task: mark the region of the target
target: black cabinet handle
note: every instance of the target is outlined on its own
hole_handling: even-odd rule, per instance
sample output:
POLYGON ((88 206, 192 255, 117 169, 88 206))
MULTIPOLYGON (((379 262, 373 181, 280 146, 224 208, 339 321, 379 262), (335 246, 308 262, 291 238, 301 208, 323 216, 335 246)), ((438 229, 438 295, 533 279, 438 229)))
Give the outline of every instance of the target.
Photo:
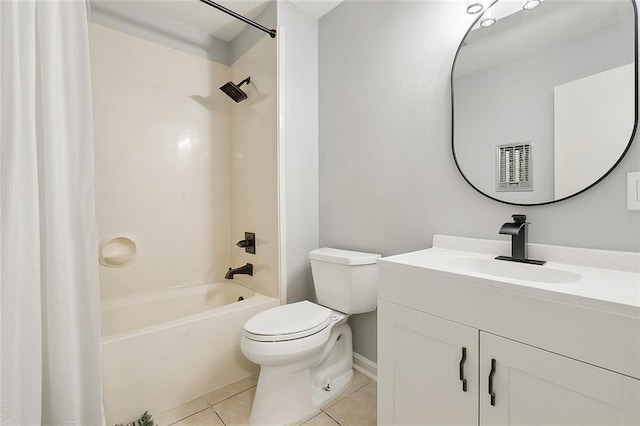
POLYGON ((462 356, 459 365, 459 378, 462 382, 462 390, 467 393, 467 381, 464 377, 464 364, 466 360, 466 347, 462 347, 462 356))
POLYGON ((488 392, 490 396, 490 402, 491 406, 495 406, 495 393, 493 387, 493 378, 495 373, 496 367, 496 360, 492 358, 491 361, 491 370, 489 374, 488 381, 488 392))

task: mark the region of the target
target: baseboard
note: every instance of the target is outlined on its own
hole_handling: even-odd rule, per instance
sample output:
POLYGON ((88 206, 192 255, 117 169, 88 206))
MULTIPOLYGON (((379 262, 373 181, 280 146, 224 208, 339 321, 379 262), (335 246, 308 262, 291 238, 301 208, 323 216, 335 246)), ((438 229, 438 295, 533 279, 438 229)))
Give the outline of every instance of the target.
POLYGON ((377 364, 359 354, 354 352, 353 355, 353 368, 357 371, 377 382, 377 364))

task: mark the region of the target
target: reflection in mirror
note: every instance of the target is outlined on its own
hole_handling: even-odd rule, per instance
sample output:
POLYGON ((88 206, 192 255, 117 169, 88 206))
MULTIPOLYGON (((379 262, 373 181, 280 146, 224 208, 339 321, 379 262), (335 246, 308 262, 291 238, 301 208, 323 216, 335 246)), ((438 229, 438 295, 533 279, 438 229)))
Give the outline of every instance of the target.
POLYGON ((453 122, 453 153, 459 169, 467 181, 484 195, 507 203, 528 205, 543 204, 567 198, 590 187, 611 171, 627 150, 636 127, 636 12, 633 0, 546 0, 533 10, 522 10, 522 1, 499 0, 489 10, 498 18, 494 26, 480 27, 481 17, 468 32, 459 49, 452 72, 453 122))

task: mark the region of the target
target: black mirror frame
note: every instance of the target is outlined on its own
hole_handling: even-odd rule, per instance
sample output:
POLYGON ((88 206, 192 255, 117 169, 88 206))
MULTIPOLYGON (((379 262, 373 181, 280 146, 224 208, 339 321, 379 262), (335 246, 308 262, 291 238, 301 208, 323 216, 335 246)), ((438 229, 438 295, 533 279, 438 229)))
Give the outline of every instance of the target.
MULTIPOLYGON (((454 102, 454 72, 457 59, 465 40, 478 21, 481 19, 484 12, 476 18, 465 33, 458 47, 452 64, 450 80, 451 104, 451 148, 455 164, 463 179, 475 190, 484 196, 495 201, 505 204, 517 206, 539 206, 552 204, 572 198, 592 188, 603 180, 615 169, 625 156, 630 148, 637 132, 638 120, 638 103, 639 99, 638 76, 639 69, 638 62, 638 12, 635 0, 630 0, 634 14, 634 62, 635 78, 634 97, 635 101, 634 110, 634 123, 629 142, 620 156, 610 169, 594 182, 583 189, 573 194, 563 198, 546 202, 525 204, 523 203, 516 203, 498 199, 482 191, 469 181, 460 167, 455 153, 454 138, 454 125, 455 121, 454 102)), ((495 0, 491 4, 485 11, 487 10, 500 0, 495 0)))

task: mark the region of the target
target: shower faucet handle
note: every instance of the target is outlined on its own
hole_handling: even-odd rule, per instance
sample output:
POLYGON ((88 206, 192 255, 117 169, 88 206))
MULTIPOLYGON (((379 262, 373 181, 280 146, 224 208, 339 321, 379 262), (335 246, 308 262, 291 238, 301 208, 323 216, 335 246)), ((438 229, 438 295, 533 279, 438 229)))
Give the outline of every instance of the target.
POLYGON ((245 248, 245 252, 253 254, 255 254, 255 233, 249 232, 245 232, 245 239, 237 242, 236 245, 241 248, 245 248))

